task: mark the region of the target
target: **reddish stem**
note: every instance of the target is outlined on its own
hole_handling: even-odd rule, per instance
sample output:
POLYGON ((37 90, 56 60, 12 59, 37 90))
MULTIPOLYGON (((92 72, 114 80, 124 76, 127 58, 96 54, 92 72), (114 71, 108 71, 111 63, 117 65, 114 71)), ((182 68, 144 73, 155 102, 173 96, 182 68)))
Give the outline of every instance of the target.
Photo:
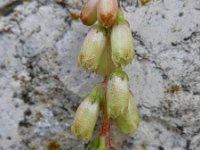
MULTIPOLYGON (((106 149, 109 150, 117 150, 114 147, 113 148, 110 142, 110 125, 111 121, 109 117, 107 112, 106 101, 106 94, 105 92, 105 97, 102 103, 102 115, 101 126, 99 130, 99 135, 105 137, 106 145, 106 149)), ((104 84, 105 89, 106 89, 107 83, 107 79, 105 76, 105 80, 101 83, 104 84)))

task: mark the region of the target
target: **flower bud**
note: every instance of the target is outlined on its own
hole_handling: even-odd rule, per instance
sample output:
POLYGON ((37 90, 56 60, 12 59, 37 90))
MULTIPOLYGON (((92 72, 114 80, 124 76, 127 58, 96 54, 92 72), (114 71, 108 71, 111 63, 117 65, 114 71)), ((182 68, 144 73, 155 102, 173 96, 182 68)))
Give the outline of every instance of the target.
POLYGON ((117 0, 99 0, 98 4, 97 5, 97 15, 99 22, 103 24, 103 26, 107 26, 109 27, 113 25, 114 25, 117 14, 118 8, 118 4, 117 0))
POLYGON ((84 40, 83 45, 82 45, 78 59, 78 63, 83 67, 87 69, 92 71, 97 72, 98 67, 101 62, 100 61, 101 57, 106 46, 106 36, 103 30, 103 29, 97 27, 93 27, 88 33, 85 39, 84 40))
POLYGON ((107 96, 107 108, 108 114, 111 118, 115 118, 124 113, 128 106, 129 95, 129 91, 128 78, 126 73, 121 70, 123 69, 119 68, 112 73, 109 80, 108 80, 106 96, 107 96))
POLYGON ((139 123, 139 117, 136 104, 135 104, 133 96, 131 92, 130 92, 128 108, 125 112, 124 114, 120 115, 117 119, 117 124, 119 128, 122 133, 127 134, 135 132, 138 127, 139 123))
POLYGON ((85 140, 89 140, 91 137, 97 120, 99 111, 99 103, 98 101, 92 102, 93 101, 90 96, 87 96, 84 100, 80 105, 77 110, 71 129, 71 130, 73 133, 75 135, 85 140))
POLYGON ((134 55, 133 46, 133 40, 132 36, 131 31, 128 24, 124 22, 122 23, 117 24, 112 28, 111 37, 111 41, 112 55, 112 59, 115 65, 126 64, 132 63, 131 62, 132 60, 134 55))
POLYGON ((98 0, 88 0, 84 5, 82 8, 80 16, 80 18, 83 24, 87 25, 91 25, 95 23, 97 19, 97 4, 98 0))

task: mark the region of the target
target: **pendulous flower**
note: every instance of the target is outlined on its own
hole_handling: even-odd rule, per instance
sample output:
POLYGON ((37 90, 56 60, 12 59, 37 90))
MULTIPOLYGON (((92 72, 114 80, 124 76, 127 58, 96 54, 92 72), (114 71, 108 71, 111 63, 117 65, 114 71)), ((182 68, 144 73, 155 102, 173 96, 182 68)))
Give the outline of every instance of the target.
POLYGON ((87 25, 91 25, 95 23, 97 19, 97 6, 98 0, 88 0, 84 5, 82 8, 80 16, 80 18, 83 24, 87 25))
POLYGON ((112 28, 111 37, 111 41, 112 55, 112 59, 115 65, 119 65, 123 64, 125 65, 131 63, 132 60, 134 55, 133 46, 133 40, 132 36, 131 31, 127 22, 121 22, 117 24, 112 28))
POLYGON ((87 96, 84 100, 80 105, 77 110, 73 123, 71 127, 71 131, 72 131, 74 135, 88 141, 92 136, 93 131, 98 117, 99 109, 99 102, 97 101, 94 102, 94 100, 91 96, 87 96))
POLYGON ((101 63, 100 60, 106 46, 106 35, 103 29, 97 25, 98 26, 94 26, 96 27, 91 28, 86 37, 84 40, 84 41, 79 54, 78 61, 79 65, 80 65, 85 68, 91 71, 97 72, 98 70, 99 64, 101 63))
POLYGON ((97 17, 99 21, 99 22, 103 24, 103 26, 105 26, 109 27, 114 25, 116 18, 118 10, 118 4, 117 0, 99 0, 98 4, 97 5, 97 17))
POLYGON ((123 72, 121 68, 117 68, 111 75, 109 80, 108 81, 106 94, 107 100, 107 108, 108 114, 111 118, 115 118, 124 113, 128 106, 129 95, 129 91, 128 78, 126 73, 124 72, 123 72))
POLYGON ((128 109, 123 113, 125 114, 120 115, 117 119, 117 124, 120 130, 123 134, 127 134, 134 133, 138 127, 139 123, 139 117, 136 104, 135 103, 134 98, 131 92, 129 93, 130 97, 129 95, 129 100, 128 109))

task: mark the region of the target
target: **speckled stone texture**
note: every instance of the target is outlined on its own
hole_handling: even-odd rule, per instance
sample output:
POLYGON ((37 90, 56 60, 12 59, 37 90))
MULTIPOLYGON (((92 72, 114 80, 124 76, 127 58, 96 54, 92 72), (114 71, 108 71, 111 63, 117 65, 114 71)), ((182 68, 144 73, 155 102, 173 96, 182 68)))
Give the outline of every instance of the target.
MULTIPOLYGON (((89 28, 81 24, 79 20, 74 20, 74 15, 80 11, 83 1, 78 0, 0 0, 0 150, 85 150, 88 144, 83 141, 79 140, 70 133, 70 127, 76 109, 83 98, 92 87, 96 83, 102 80, 101 76, 90 73, 77 66, 77 58, 81 44, 89 28)), ((130 24, 134 40, 136 55, 134 61, 125 68, 129 76, 131 88, 134 94, 138 107, 140 115, 140 123, 139 128, 134 135, 125 136, 121 135, 113 122, 112 129, 112 144, 119 150, 200 150, 200 0, 153 0, 144 6, 140 6, 136 0, 121 0, 121 6, 130 24)))

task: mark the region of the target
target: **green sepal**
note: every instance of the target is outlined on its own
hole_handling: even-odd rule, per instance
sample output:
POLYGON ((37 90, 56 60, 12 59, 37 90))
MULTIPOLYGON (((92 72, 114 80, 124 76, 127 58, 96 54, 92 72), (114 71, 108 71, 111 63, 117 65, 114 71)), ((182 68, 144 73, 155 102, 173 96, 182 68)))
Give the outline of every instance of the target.
POLYGON ((103 100, 105 91, 101 83, 97 83, 99 84, 96 84, 92 90, 91 90, 87 96, 90 97, 90 98, 93 104, 94 103, 97 101, 100 103, 100 106, 103 100))
POLYGON ((123 13, 119 8, 118 11, 116 21, 117 24, 123 24, 123 23, 128 25, 129 26, 130 26, 129 23, 125 18, 123 13))
POLYGON ((99 23, 97 23, 92 26, 94 28, 99 32, 104 32, 102 33, 106 34, 106 29, 99 23))
POLYGON ((128 75, 123 71, 121 66, 120 66, 116 68, 115 69, 110 75, 110 80, 115 76, 117 76, 121 78, 122 80, 126 79, 129 80, 128 75))

